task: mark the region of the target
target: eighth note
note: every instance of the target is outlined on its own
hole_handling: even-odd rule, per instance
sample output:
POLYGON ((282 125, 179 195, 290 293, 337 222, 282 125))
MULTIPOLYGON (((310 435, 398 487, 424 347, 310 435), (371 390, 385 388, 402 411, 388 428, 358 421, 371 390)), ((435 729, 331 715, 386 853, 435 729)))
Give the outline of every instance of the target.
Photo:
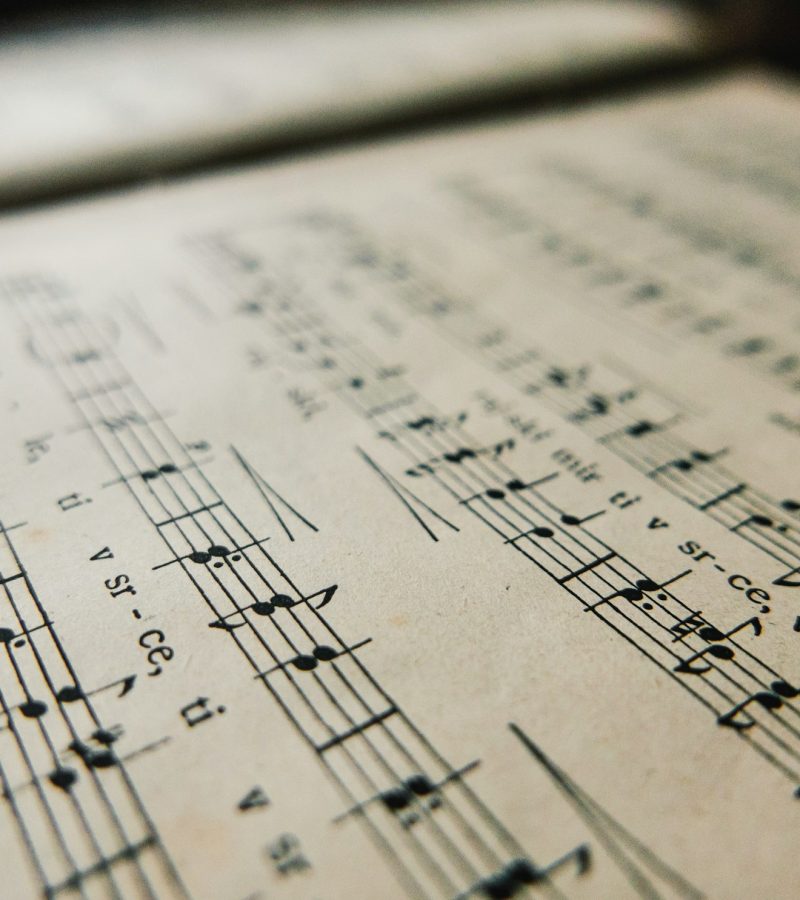
POLYGON ((800 695, 800 691, 781 679, 771 683, 771 691, 758 691, 744 701, 734 706, 729 712, 722 715, 717 720, 720 725, 733 728, 740 731, 749 729, 757 723, 750 716, 744 722, 736 718, 745 711, 750 704, 754 703, 771 712, 781 708, 784 704, 784 700, 794 698, 800 695))
POLYGON ((691 665, 694 661, 701 660, 707 654, 722 660, 731 660, 736 656, 733 648, 717 643, 732 636, 744 628, 751 627, 756 637, 762 633, 762 627, 758 617, 752 617, 725 633, 711 625, 706 625, 697 630, 700 637, 712 643, 681 662, 675 667, 673 671, 689 674, 703 674, 709 671, 713 666, 703 663, 701 667, 691 665))

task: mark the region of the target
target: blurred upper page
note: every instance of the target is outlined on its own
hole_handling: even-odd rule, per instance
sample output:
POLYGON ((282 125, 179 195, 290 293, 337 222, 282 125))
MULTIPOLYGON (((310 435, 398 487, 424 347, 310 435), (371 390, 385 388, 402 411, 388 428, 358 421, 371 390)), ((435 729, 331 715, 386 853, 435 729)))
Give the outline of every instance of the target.
POLYGON ((0 144, 0 201, 11 201, 170 170, 202 161, 375 124, 578 79, 696 56, 704 45, 702 24, 684 8, 663 3, 552 0, 535 2, 483 2, 273 7, 163 15, 40 29, 6 37, 0 47, 0 111, 5 139, 0 144))

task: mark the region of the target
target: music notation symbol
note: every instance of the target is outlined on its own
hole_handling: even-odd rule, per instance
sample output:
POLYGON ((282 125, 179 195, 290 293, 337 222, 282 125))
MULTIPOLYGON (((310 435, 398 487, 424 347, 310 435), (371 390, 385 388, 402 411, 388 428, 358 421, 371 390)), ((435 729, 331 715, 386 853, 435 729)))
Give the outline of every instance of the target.
POLYGON ((118 686, 122 686, 117 698, 122 698, 132 690, 135 684, 136 679, 136 675, 132 674, 121 678, 85 693, 79 685, 75 684, 65 685, 56 692, 55 696, 58 702, 63 703, 71 703, 76 702, 118 686))
MULTIPOLYGON (((784 523, 776 522, 772 517, 759 513, 752 513, 745 518, 730 529, 735 533, 744 528, 753 525, 763 528, 772 529, 781 534, 786 534, 790 531, 790 527, 784 523)), ((785 508, 784 504, 791 503, 795 501, 783 501, 781 505, 785 508)))
MULTIPOLYGON (((584 611, 591 611, 602 605, 620 597, 630 602, 637 603, 645 599, 646 594, 657 592, 656 597, 659 601, 664 602, 668 600, 668 595, 664 593, 664 589, 690 573, 692 569, 688 569, 665 581, 658 583, 646 577, 639 579, 632 585, 619 589, 610 595, 602 598, 595 603, 585 607, 584 611)), ((612 553, 607 556, 599 559, 578 571, 583 572, 604 562, 616 555, 612 553)), ((650 602, 642 603, 643 609, 650 610, 654 607, 650 602)))
POLYGON ((66 703, 76 702, 84 697, 83 691, 76 685, 68 685, 61 688, 56 694, 56 698, 59 702, 66 703))
POLYGON ((435 417, 428 415, 424 415, 416 419, 405 422, 405 427, 410 430, 415 431, 421 431, 427 434, 445 430, 448 426, 453 425, 457 426, 465 423, 468 417, 468 413, 463 411, 451 417, 435 417))
POLYGON ((116 765, 117 759, 111 748, 112 744, 121 736, 121 729, 114 730, 98 729, 92 735, 92 739, 101 746, 95 747, 78 739, 73 740, 69 745, 69 749, 76 753, 84 764, 90 769, 107 768, 116 765))
POLYGON ((591 867, 591 852, 588 844, 581 844, 544 868, 536 866, 529 860, 525 858, 514 859, 499 871, 482 880, 467 892, 458 896, 455 900, 464 900, 468 897, 480 894, 492 900, 504 900, 524 893, 527 887, 538 885, 548 880, 553 872, 571 861, 575 862, 578 876, 584 875, 591 867))
POLYGON ((423 429, 442 430, 446 424, 430 416, 423 416, 415 420, 406 422, 406 425, 409 429, 418 431, 423 429))
POLYGON ((166 463, 161 465, 156 469, 145 470, 140 472, 140 476, 143 480, 148 481, 153 480, 166 474, 173 474, 180 471, 174 463, 166 463))
MULTIPOLYGON (((712 625, 703 625, 697 629, 698 635, 710 643, 704 648, 696 652, 675 667, 673 671, 689 674, 703 674, 711 670, 712 666, 704 662, 699 666, 692 664, 708 655, 721 660, 732 660, 735 656, 735 650, 731 647, 718 642, 728 639, 740 631, 749 627, 753 630, 754 635, 758 637, 762 631, 761 621, 757 617, 752 617, 729 631, 724 633, 712 625)), ((696 613, 671 628, 675 630, 681 625, 687 625, 696 617, 696 613)), ((682 637, 696 629, 692 628, 680 636, 682 637)))
POLYGON ((271 616, 279 609, 288 609, 300 602, 284 594, 275 594, 268 600, 257 600, 209 623, 209 627, 221 629, 230 632, 248 623, 244 613, 250 611, 259 616, 271 616), (236 622, 229 621, 236 616, 241 616, 243 620, 236 622))
POLYGON ((229 557, 233 561, 237 562, 241 560, 241 555, 237 553, 233 553, 230 549, 223 545, 211 545, 207 551, 199 550, 195 550, 189 554, 188 559, 197 564, 206 564, 215 560, 212 565, 216 568, 221 568, 224 564, 223 560, 229 557))
MULTIPOLYGON (((225 561, 238 562, 242 560, 244 551, 261 545, 271 538, 267 537, 259 539, 255 539, 248 543, 231 548, 221 544, 210 545, 207 550, 193 548, 192 551, 183 556, 175 555, 169 560, 152 567, 156 570, 187 560, 199 565, 205 565, 212 564, 213 568, 220 569, 225 565, 225 561)), ((183 519, 192 518, 204 512, 208 512, 213 509, 222 506, 222 501, 218 501, 193 510, 188 511, 153 524, 158 528, 162 528, 174 524, 183 519)))
POLYGON ((391 717, 399 714, 399 708, 392 704, 385 709, 374 714, 342 732, 334 733, 326 740, 320 744, 315 744, 315 749, 318 754, 322 754, 346 742, 352 738, 362 735, 369 729, 379 725, 391 717))
MULTIPOLYGON (((601 599, 594 603, 585 607, 584 612, 593 611, 604 604, 612 601, 618 597, 635 603, 644 599, 645 593, 660 590, 661 586, 650 579, 644 578, 636 581, 633 586, 629 586, 618 590, 606 597, 602 597, 601 599)), ((595 561, 597 565, 608 560, 616 554, 609 554, 611 555, 595 561)), ((582 567, 581 573, 587 571, 589 567, 582 567)), ((596 566, 590 564, 591 569, 596 566)), ((662 595, 663 599, 666 599, 666 595, 662 595)))
POLYGON ((371 642, 371 638, 367 638, 353 645, 346 646, 338 650, 327 645, 316 645, 310 653, 300 653, 288 660, 277 664, 269 669, 253 677, 259 678, 265 678, 277 671, 282 671, 291 666, 301 671, 312 671, 317 668, 320 662, 331 662, 342 656, 347 656, 371 642))
MULTIPOLYGON (((531 486, 533 483, 525 483, 520 479, 516 478, 510 480, 505 484, 505 488, 512 493, 517 493, 531 486)), ((489 488, 485 491, 485 495, 491 499, 500 500, 506 497, 506 490, 499 488, 489 488)))
MULTIPOLYGON (((413 804, 425 802, 424 808, 428 811, 432 811, 441 807, 443 802, 440 790, 450 783, 461 779, 479 765, 479 761, 475 760, 463 767, 450 773, 444 778, 438 782, 433 782, 427 775, 420 773, 415 774, 407 778, 399 785, 382 792, 376 797, 393 813, 400 814, 413 804)), ((409 815, 403 815, 402 822, 404 827, 411 827, 420 820, 419 813, 413 813, 409 815)))
MULTIPOLYGON (((26 628, 24 621, 21 621, 21 629, 17 631, 7 627, 0 627, 0 644, 11 645, 18 648, 25 646, 27 637, 44 628, 50 627, 53 623, 48 620, 32 628, 26 628)), ((4 584, 18 577, 22 577, 21 572, 20 574, 4 579, 0 582, 4 584)))
POLYGON ((417 774, 408 778, 399 786, 384 792, 380 795, 380 799, 386 808, 394 814, 399 816, 404 828, 411 828, 421 820, 418 812, 404 812, 414 803, 425 803, 424 807, 429 813, 441 807, 442 799, 438 792, 439 785, 434 784, 425 774, 417 774))
POLYGON ((74 769, 67 767, 59 767, 52 772, 48 776, 49 781, 56 787, 62 790, 67 791, 78 781, 78 774, 74 769))
POLYGON ((609 395, 594 393, 586 397, 584 406, 569 414, 566 419, 578 423, 584 423, 591 419, 605 416, 609 414, 615 406, 622 406, 636 398, 637 392, 631 388, 614 395, 609 395))
MULTIPOLYGON (((379 802, 392 813, 400 814, 415 803, 423 802, 427 797, 425 808, 429 811, 440 808, 443 802, 440 793, 442 788, 453 782, 460 780, 479 765, 479 761, 475 760, 460 768, 452 771, 436 783, 426 774, 418 772, 404 779, 397 785, 382 791, 357 804, 335 818, 333 823, 339 823, 349 816, 362 811, 368 805, 379 802)), ((419 815, 403 815, 403 826, 409 827, 419 821, 419 815)))
MULTIPOLYGON (((122 678, 91 691, 87 696, 78 685, 67 685, 59 689, 54 695, 57 703, 73 703, 120 685, 123 687, 118 695, 119 699, 124 696, 133 688, 136 678, 135 674, 122 678)), ((46 715, 49 709, 48 705, 42 700, 28 696, 24 701, 9 709, 7 714, 11 713, 14 709, 18 709, 22 716, 29 719, 39 719, 46 715)))
MULTIPOLYGON (((424 797, 434 792, 438 788, 426 775, 418 774, 405 780, 401 786, 390 789, 380 795, 381 800, 387 808, 394 812, 407 808, 413 801, 415 797, 424 797)), ((441 805, 440 798, 436 805, 441 805)))
MULTIPOLYGON (((506 539, 506 543, 513 544, 518 541, 533 536, 543 538, 553 538, 557 535, 554 529, 546 525, 536 525, 510 538, 506 539)), ((601 510, 583 517, 564 513, 559 516, 560 521, 564 526, 573 527, 580 526, 589 521, 603 515, 606 510, 601 510)), ((580 572, 570 574, 566 580, 583 573, 608 560, 606 558, 595 561, 587 567, 583 567, 580 572)), ((490 489, 485 494, 494 497, 490 489)))
POLYGON ((712 453, 708 453, 704 451, 696 450, 691 451, 686 457, 682 457, 670 460, 656 467, 649 473, 651 477, 671 469, 675 469, 682 472, 688 472, 693 470, 700 464, 706 464, 714 461, 728 452, 727 449, 722 449, 712 453))
POLYGON ((574 421, 582 421, 592 416, 600 416, 608 414, 611 405, 609 399, 603 395, 597 394, 592 394, 586 400, 586 404, 585 408, 572 413, 569 418, 574 421))
POLYGON ((749 729, 756 724, 755 720, 748 715, 744 722, 736 717, 745 712, 750 705, 754 703, 771 712, 783 707, 785 700, 794 698, 800 695, 800 691, 783 680, 777 680, 771 683, 769 691, 759 691, 753 694, 745 700, 737 704, 728 712, 720 716, 717 721, 720 725, 733 728, 740 731, 749 729))
POLYGON ((558 366, 554 366, 548 370, 545 376, 546 380, 551 384, 560 388, 575 388, 584 383, 590 371, 588 366, 583 366, 578 368, 570 369, 558 366))
POLYGON ((321 596, 323 600, 313 608, 317 610, 324 608, 332 599, 338 589, 338 585, 334 584, 296 600, 285 594, 274 594, 269 600, 257 600, 247 606, 241 607, 209 623, 209 627, 230 631, 247 624, 247 619, 244 615, 245 612, 250 611, 259 616, 272 616, 278 609, 289 609, 296 605, 308 603, 321 596), (229 621, 236 616, 241 616, 241 621, 233 622, 229 621))
POLYGON ((569 527, 574 527, 582 525, 605 514, 605 510, 601 510, 594 513, 581 517, 566 513, 560 516, 560 521, 565 525, 569 527))
MULTIPOLYGON (((99 747, 78 739, 73 740, 69 745, 69 750, 78 756, 87 768, 93 770, 110 768, 118 764, 118 759, 111 749, 112 744, 121 737, 122 731, 120 726, 110 729, 98 728, 92 733, 91 738, 99 747)), ((56 787, 67 793, 78 780, 79 776, 77 771, 72 767, 60 765, 47 776, 49 781, 56 787)))
POLYGON ((626 433, 632 437, 639 437, 656 431, 658 426, 651 422, 646 420, 640 420, 626 428, 626 433))
POLYGON ((43 701, 30 698, 21 703, 17 707, 24 717, 29 718, 41 718, 47 711, 48 707, 43 701))
POLYGON ((457 465, 462 463, 466 460, 474 460, 480 457, 487 456, 494 460, 507 451, 513 450, 516 445, 514 437, 499 441, 495 444, 474 449, 470 447, 463 447, 444 453, 440 456, 433 457, 426 462, 420 463, 406 470, 405 474, 414 477, 421 477, 421 473, 435 474, 436 470, 444 465, 457 465))
MULTIPOLYGON (((489 898, 511 898, 525 890, 526 887, 541 883, 547 876, 530 861, 524 858, 520 858, 511 861, 498 872, 482 880, 466 894, 462 894, 457 900, 480 893, 489 898)), ((588 869, 588 854, 587 859, 582 865, 588 869)))
MULTIPOLYGON (((667 430, 679 420, 680 415, 674 415, 658 423, 644 418, 632 422, 625 426, 615 429, 599 438, 600 443, 607 444, 622 435, 637 440, 646 436, 667 430)), ((618 397, 619 402, 627 401, 636 397, 636 392, 630 392, 618 397)))

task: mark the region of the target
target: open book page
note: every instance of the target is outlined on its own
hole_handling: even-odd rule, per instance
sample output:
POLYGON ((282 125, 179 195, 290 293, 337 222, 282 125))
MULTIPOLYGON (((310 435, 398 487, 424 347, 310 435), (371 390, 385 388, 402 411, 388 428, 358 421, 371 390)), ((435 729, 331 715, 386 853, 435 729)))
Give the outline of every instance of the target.
POLYGON ((498 96, 615 67, 626 68, 699 54, 705 44, 700 20, 681 8, 650 2, 527 2, 507 0, 496 2, 304 6, 251 11, 235 10, 165 15, 134 23, 100 23, 54 35, 44 32, 6 43, 0 51, 0 107, 6 136, 0 148, 0 200, 164 170, 238 149, 259 147, 391 119, 485 96, 498 96))
POLYGON ((797 88, 753 71, 672 93, 242 172, 6 220, 2 228, 2 400, 0 672, 2 691, 0 851, 8 896, 299 898, 424 897, 795 898, 800 752, 798 394, 797 88))

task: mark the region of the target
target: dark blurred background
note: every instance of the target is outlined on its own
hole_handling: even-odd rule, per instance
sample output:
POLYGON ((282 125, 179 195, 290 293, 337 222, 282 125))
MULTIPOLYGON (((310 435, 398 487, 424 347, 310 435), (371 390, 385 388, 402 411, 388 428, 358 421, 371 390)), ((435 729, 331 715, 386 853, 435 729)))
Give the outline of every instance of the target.
MULTIPOLYGON (((206 9, 280 7, 296 9, 301 6, 350 5, 373 6, 385 5, 389 0, 323 0, 284 2, 276 0, 157 0, 59 0, 0 0, 0 32, 15 32, 91 22, 101 18, 151 18, 169 12, 190 12, 206 9)), ((682 0, 682 5, 698 8, 709 15, 730 49, 794 71, 800 71, 800 0, 682 0)), ((424 5, 425 0, 408 0, 407 5, 424 5)), ((459 0, 449 0, 458 6, 459 0)))
MULTIPOLYGON (((629 54, 613 52, 612 63, 586 64, 580 55, 553 78, 541 77, 535 65, 520 74, 471 83, 462 73, 446 91, 436 79, 401 79, 379 100, 368 92, 348 105, 346 88, 338 117, 325 115, 333 107, 324 65, 339 78, 365 79, 346 41, 331 39, 333 63, 326 57, 305 95, 300 90, 297 111, 281 118, 282 102, 295 96, 291 90, 277 90, 274 118, 268 118, 271 95, 256 94, 262 105, 241 121, 227 116, 230 104, 212 104, 216 96, 238 97, 239 79, 252 77, 256 85, 271 85, 269 75, 252 76, 253 59, 269 74, 269 48, 248 44, 250 70, 237 68, 239 48, 232 37, 231 85, 225 81, 227 37, 214 23, 238 20, 237 12, 280 13, 256 17, 261 34, 272 38, 272 51, 289 46, 278 62, 300 83, 305 76, 303 54, 272 25, 282 19, 338 22, 336 35, 351 35, 350 17, 380 21, 382 12, 417 21, 417 12, 445 9, 448 16, 472 0, 260 0, 0 0, 0 51, 5 51, 7 90, 0 79, 0 109, 5 104, 8 138, 5 164, 0 151, 0 210, 72 195, 78 189, 98 189, 201 169, 307 152, 417 129, 493 117, 566 105, 700 77, 754 62, 771 66, 796 78, 800 71, 800 0, 650 0, 644 7, 691 26, 679 52, 629 54), (187 60, 154 39, 157 51, 150 61, 146 42, 163 34, 188 36, 187 60), (144 41, 126 43, 116 26, 143 25, 144 41), (192 76, 205 73, 202 52, 212 53, 217 81, 192 76), (192 45, 192 23, 211 21, 211 27, 192 45), (63 59, 72 52, 78 64, 75 76, 63 59), (209 33, 217 39, 209 51, 203 42, 209 33), (83 49, 83 36, 101 38, 83 49), (57 51, 52 72, 45 55, 57 51), (100 62, 93 68, 96 43, 100 62)), ((599 0, 548 0, 549 11, 563 3, 566 35, 574 35, 570 8, 596 13, 599 0)), ((604 0, 602 7, 621 5, 629 21, 635 20, 636 0, 604 0)), ((354 29, 354 55, 371 47, 370 33, 354 29)), ((443 29, 419 56, 434 55, 448 32, 443 29)), ((524 60, 529 43, 525 40, 510 57, 524 60)), ((490 16, 493 0, 482 0, 477 6, 490 16)), ((396 59, 403 60, 410 49, 400 41, 396 59)), ((313 36, 305 52, 316 58, 313 36)), ((483 31, 472 48, 483 48, 483 31)), ((487 44, 486 58, 497 51, 487 44)), ((471 55, 457 57, 470 64, 471 55)), ((527 0, 535 10, 539 0, 527 0)))

